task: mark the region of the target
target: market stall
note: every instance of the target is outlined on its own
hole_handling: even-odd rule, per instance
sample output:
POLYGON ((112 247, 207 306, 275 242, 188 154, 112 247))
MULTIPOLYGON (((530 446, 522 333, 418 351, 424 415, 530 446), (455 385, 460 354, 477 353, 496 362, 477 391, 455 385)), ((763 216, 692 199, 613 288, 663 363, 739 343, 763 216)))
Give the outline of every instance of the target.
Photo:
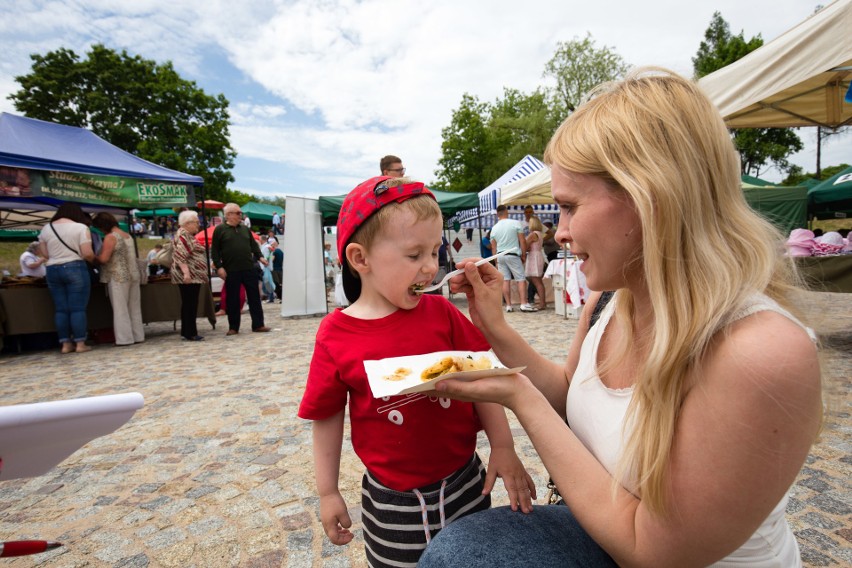
MULTIPOLYGON (((53 300, 46 285, 20 286, 0 287, 0 330, 4 336, 55 332, 53 300)), ((168 321, 175 322, 180 320, 181 299, 178 287, 168 282, 160 282, 141 286, 141 298, 142 318, 144 323, 168 321)), ((87 311, 87 324, 89 330, 95 330, 112 328, 113 322, 112 310, 104 285, 95 285, 92 289, 87 311)), ((204 284, 199 298, 198 315, 207 319, 214 329, 216 322, 215 309, 209 285, 204 284)))
MULTIPOLYGON (((196 202, 195 190, 202 188, 202 178, 159 166, 115 147, 88 130, 0 112, 0 230, 16 228, 39 231, 53 215, 60 204, 69 201, 79 203, 86 213, 108 211, 121 221, 131 210, 187 207, 196 202)), ((4 335, 48 332, 53 330, 53 302, 46 287, 24 282, 0 288, 0 318, 4 335)), ((167 281, 142 287, 143 321, 175 321, 180 319, 180 296, 178 287, 167 281)), ((88 308, 90 329, 112 328, 112 311, 102 286, 94 286, 88 308)), ((215 324, 212 296, 208 286, 200 301, 199 313, 215 324)))

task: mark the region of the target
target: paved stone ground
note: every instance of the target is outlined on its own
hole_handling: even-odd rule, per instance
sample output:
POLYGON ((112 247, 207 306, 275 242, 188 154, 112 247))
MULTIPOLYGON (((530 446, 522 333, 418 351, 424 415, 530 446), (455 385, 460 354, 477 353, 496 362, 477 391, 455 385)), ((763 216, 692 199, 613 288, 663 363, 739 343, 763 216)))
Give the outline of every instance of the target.
MULTIPOLYGON (((37 478, 0 482, 0 540, 40 538, 63 541, 67 546, 38 556, 4 560, 4 565, 66 567, 98 566, 121 567, 170 566, 190 567, 365 566, 360 530, 354 543, 343 548, 329 544, 319 524, 312 470, 310 425, 294 416, 305 382, 318 318, 280 319, 277 305, 263 304, 273 333, 225 337, 221 324, 216 332, 199 320, 205 343, 182 343, 170 324, 147 325, 147 342, 131 347, 98 346, 88 354, 59 355, 58 350, 0 357, 0 399, 5 405, 135 391, 145 395, 145 406, 119 431, 91 442, 46 475, 37 478)), ((850 441, 850 378, 852 374, 852 294, 805 294, 801 304, 823 337, 826 411, 825 427, 794 487, 788 513, 807 566, 852 566, 852 448, 850 441)), ((554 360, 562 360, 576 324, 550 312, 508 314, 513 324, 539 350, 554 360)), ((346 440, 340 485, 358 526, 361 467, 346 440)), ((533 473, 542 498, 547 477, 531 445, 514 418, 510 417, 518 451, 533 473)), ((499 481, 494 503, 505 504, 505 493, 499 481)), ((484 439, 479 448, 487 455, 484 439)))

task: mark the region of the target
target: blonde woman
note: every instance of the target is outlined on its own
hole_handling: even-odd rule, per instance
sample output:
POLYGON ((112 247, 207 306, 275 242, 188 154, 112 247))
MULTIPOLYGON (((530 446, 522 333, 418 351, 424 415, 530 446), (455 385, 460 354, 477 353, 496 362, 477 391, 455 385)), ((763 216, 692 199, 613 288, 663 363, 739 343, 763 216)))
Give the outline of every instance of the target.
POLYGON ((538 506, 527 516, 499 508, 457 520, 434 538, 420 566, 704 566, 793 567, 802 565, 795 538, 784 517, 788 491, 808 454, 823 416, 817 349, 804 325, 790 313, 795 280, 790 260, 783 257, 783 237, 748 207, 741 192, 739 159, 719 113, 694 83, 661 70, 647 70, 601 88, 560 126, 546 149, 545 160, 552 166, 552 194, 561 211, 556 240, 584 260, 583 271, 592 290, 616 290, 594 325, 590 325, 594 294, 562 366, 537 354, 505 321, 500 308, 501 276, 492 267, 469 264, 451 286, 468 294, 472 318, 506 366, 526 366, 525 375, 439 383, 439 395, 462 400, 499 402, 513 411, 533 442, 567 506, 538 506))
POLYGON ((547 304, 543 279, 545 259, 542 247, 544 231, 544 227, 538 217, 532 216, 529 220, 529 234, 526 238, 528 249, 524 265, 525 271, 525 275, 532 283, 539 298, 539 303, 536 307, 540 310, 544 310, 547 304))

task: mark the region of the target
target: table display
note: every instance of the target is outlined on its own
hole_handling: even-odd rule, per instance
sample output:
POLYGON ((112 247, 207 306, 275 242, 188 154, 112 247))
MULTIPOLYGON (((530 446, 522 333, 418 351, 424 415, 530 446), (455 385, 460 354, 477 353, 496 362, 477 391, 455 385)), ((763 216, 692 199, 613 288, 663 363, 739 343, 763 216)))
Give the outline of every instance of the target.
POLYGON ((558 291, 554 293, 556 312, 561 315, 570 315, 574 317, 578 317, 583 305, 588 298, 590 293, 584 274, 579 268, 583 261, 570 257, 568 258, 557 258, 549 263, 544 275, 546 279, 552 279, 554 289, 558 291), (570 306, 570 312, 566 312, 565 307, 570 306))
POLYGON ((823 292, 852 293, 852 254, 841 255, 806 257, 795 257, 796 264, 804 277, 811 290, 823 292))
MULTIPOLYGON (((0 329, 4 336, 48 332, 55 331, 53 300, 47 287, 12 287, 0 289, 0 329)), ((141 306, 143 323, 166 321, 178 322, 180 318, 181 297, 178 286, 169 282, 158 282, 141 286, 141 306)), ((104 285, 94 285, 92 289, 87 311, 87 324, 89 330, 112 328, 113 324, 112 310, 104 285)), ((198 317, 206 317, 214 328, 216 323, 215 309, 209 284, 204 284, 199 295, 198 317)))

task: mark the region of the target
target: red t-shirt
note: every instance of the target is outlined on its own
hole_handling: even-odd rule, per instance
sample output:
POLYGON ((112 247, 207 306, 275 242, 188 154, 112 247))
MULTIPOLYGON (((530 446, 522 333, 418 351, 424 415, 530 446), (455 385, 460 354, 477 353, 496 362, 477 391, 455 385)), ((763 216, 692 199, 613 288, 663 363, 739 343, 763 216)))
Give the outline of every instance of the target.
POLYGON ((483 336, 461 312, 441 296, 424 295, 416 307, 410 310, 398 310, 389 316, 376 320, 362 320, 346 315, 339 309, 325 317, 319 327, 305 392, 297 415, 303 419, 320 420, 333 416, 345 408, 348 396, 353 448, 368 470, 383 484, 398 491, 406 491, 434 483, 464 466, 475 450, 477 432, 482 427, 471 403, 428 397, 420 393, 374 399, 369 386, 363 361, 449 350, 488 351, 490 347, 483 336))

